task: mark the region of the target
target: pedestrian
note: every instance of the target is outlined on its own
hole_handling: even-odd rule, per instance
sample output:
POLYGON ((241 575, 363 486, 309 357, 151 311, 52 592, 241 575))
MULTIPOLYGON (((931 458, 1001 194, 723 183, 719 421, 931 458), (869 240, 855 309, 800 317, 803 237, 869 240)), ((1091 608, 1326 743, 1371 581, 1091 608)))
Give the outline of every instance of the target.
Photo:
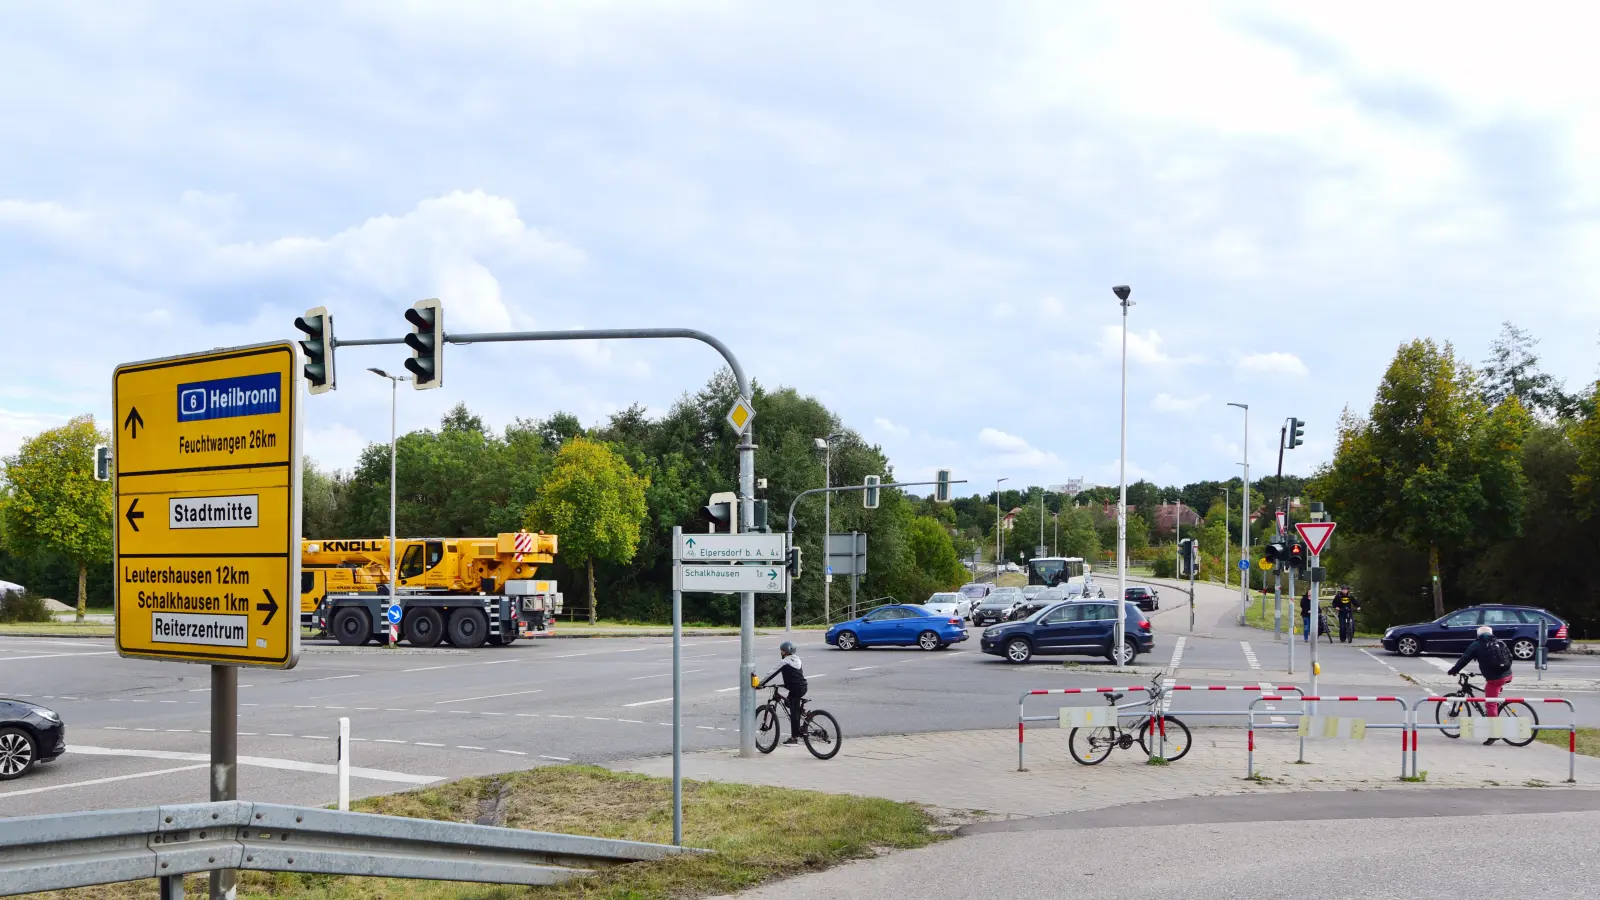
POLYGON ((1308 641, 1312 640, 1314 636, 1312 631, 1311 618, 1311 602, 1310 589, 1305 591, 1300 599, 1300 607, 1304 628, 1304 640, 1308 641))
MULTIPOLYGON (((1497 717, 1499 705, 1492 700, 1501 696, 1503 688, 1512 681, 1512 656, 1505 643, 1494 636, 1493 628, 1485 624, 1477 629, 1477 636, 1448 671, 1453 677, 1473 660, 1477 661, 1481 673, 1485 680, 1485 697, 1491 700, 1485 704, 1488 717, 1497 717)), ((1491 745, 1497 740, 1492 737, 1484 741, 1484 745, 1491 745)))
POLYGON ((1355 614, 1360 608, 1360 604, 1347 586, 1341 585, 1332 600, 1332 604, 1338 616, 1339 628, 1339 638, 1341 643, 1353 643, 1354 635, 1354 620, 1355 614))

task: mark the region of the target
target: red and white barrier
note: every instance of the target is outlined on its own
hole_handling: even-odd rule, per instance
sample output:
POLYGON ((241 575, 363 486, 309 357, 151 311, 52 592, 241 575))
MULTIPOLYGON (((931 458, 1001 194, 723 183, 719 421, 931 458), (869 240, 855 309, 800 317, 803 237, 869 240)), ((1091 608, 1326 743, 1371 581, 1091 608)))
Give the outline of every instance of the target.
MULTIPOLYGON (((1410 709, 1403 698, 1390 695, 1368 696, 1331 696, 1303 695, 1298 698, 1304 703, 1317 702, 1377 702, 1398 704, 1403 717, 1400 722, 1367 724, 1366 729, 1395 729, 1400 731, 1402 739, 1401 766, 1401 778, 1406 776, 1407 731, 1413 723, 1410 709)), ((1288 699, 1282 696, 1265 695, 1252 701, 1250 706, 1247 739, 1247 779, 1254 776, 1253 762, 1256 704, 1264 701, 1288 699)), ((1304 743, 1302 739, 1300 761, 1304 762, 1304 743)), ((1300 727, 1296 726, 1263 726, 1270 728, 1300 727)))
POLYGON ((1055 721, 1059 718, 1055 716, 1026 716, 1025 705, 1028 697, 1042 695, 1097 694, 1147 692, 1151 689, 1147 686, 1122 687, 1072 688, 1056 689, 1034 689, 1019 696, 1018 740, 1018 771, 1025 771, 1024 762, 1025 722, 1030 721, 1055 721))
POLYGON ((1576 716, 1574 703, 1564 698, 1552 697, 1537 698, 1529 697, 1461 697, 1429 696, 1418 699, 1411 708, 1410 751, 1410 773, 1412 777, 1418 777, 1418 732, 1422 727, 1442 731, 1449 726, 1441 724, 1420 724, 1418 712, 1424 703, 1495 704, 1499 706, 1514 702, 1533 704, 1563 704, 1568 708, 1570 720, 1567 725, 1553 727, 1535 724, 1534 733, 1540 730, 1569 730, 1569 774, 1568 783, 1575 783, 1576 755, 1576 716))

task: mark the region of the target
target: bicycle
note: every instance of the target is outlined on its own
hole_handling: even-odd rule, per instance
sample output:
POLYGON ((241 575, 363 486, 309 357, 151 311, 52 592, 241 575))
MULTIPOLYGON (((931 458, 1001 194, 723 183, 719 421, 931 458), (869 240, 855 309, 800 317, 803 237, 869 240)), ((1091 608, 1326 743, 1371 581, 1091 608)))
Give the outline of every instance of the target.
MULTIPOLYGON (((1459 725, 1451 726, 1446 723, 1458 721, 1463 712, 1471 713, 1470 707, 1487 707, 1487 703, 1436 703, 1435 708, 1436 723, 1442 726, 1440 730, 1447 737, 1454 739, 1461 737, 1459 725)), ((1509 702, 1498 702, 1498 715, 1529 719, 1532 724, 1528 738, 1519 741, 1501 737, 1505 743, 1519 747, 1526 746, 1534 740, 1538 730, 1538 718, 1536 712, 1529 704, 1516 700, 1509 702)), ((1482 695, 1471 680, 1483 676, 1462 672, 1459 676, 1459 690, 1442 696, 1449 697, 1477 697, 1482 695)))
MULTIPOLYGON (((1130 749, 1136 741, 1149 756, 1154 756, 1152 746, 1157 739, 1161 740, 1163 756, 1169 763, 1181 760, 1189 751, 1191 743, 1190 731, 1182 721, 1169 715, 1154 716, 1146 713, 1133 729, 1123 729, 1119 721, 1109 726, 1086 728, 1073 728, 1069 736, 1069 751, 1076 762, 1083 765, 1096 765, 1108 758, 1113 749, 1130 749), (1150 734, 1154 726, 1156 734, 1150 734)), ((1168 691, 1159 684, 1161 675, 1152 678, 1152 688, 1146 698, 1129 704, 1118 705, 1117 701, 1125 696, 1121 693, 1105 693, 1106 701, 1118 711, 1145 706, 1152 710, 1157 710, 1168 691)))
MULTIPOLYGON (((842 745, 842 735, 836 719, 827 711, 819 709, 807 709, 808 699, 801 698, 801 738, 812 755, 825 761, 837 755, 842 745)), ((780 735, 780 723, 787 715, 786 696, 774 685, 770 699, 756 710, 756 748, 764 754, 771 753, 778 746, 780 735)))

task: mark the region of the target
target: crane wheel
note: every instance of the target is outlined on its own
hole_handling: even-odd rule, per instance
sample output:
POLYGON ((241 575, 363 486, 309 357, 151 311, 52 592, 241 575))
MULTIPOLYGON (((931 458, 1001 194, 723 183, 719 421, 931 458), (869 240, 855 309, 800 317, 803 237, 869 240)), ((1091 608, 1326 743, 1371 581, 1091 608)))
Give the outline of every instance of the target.
POLYGON ((449 638, 457 648, 468 649, 480 647, 485 643, 489 635, 489 625, 487 616, 481 609, 467 608, 460 608, 452 611, 448 623, 449 638))
POLYGON ((444 622, 439 610, 429 607, 418 607, 408 610, 404 619, 404 633, 407 640, 415 647, 433 647, 440 643, 444 635, 444 622))

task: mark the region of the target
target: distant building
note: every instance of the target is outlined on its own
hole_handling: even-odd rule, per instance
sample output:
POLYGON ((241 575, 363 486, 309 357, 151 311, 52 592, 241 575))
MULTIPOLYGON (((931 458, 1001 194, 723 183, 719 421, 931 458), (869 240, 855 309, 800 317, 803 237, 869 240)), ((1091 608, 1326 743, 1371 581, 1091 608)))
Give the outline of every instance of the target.
POLYGON ((1155 507, 1153 524, 1158 532, 1171 532, 1175 530, 1175 523, 1181 523, 1182 527, 1187 528, 1197 527, 1200 523, 1202 517, 1192 508, 1180 502, 1161 504, 1155 507))

